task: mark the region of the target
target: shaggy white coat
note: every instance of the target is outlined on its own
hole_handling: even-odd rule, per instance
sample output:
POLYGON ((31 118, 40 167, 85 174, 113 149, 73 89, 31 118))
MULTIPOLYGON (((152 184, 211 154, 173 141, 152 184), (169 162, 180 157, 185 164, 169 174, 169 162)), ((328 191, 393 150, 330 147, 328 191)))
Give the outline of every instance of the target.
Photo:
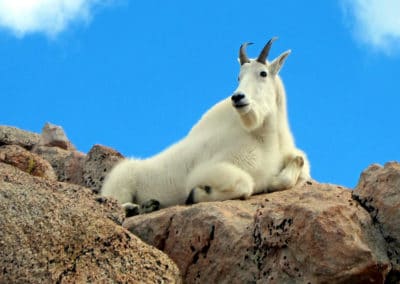
POLYGON ((243 98, 237 103, 230 97, 219 102, 206 112, 200 120, 183 139, 157 155, 144 160, 126 159, 115 166, 105 180, 101 193, 104 196, 112 196, 125 205, 133 203, 140 205, 152 199, 160 202, 160 208, 185 203, 190 195, 189 203, 244 198, 256 193, 287 189, 302 181, 310 179, 310 168, 306 155, 296 147, 288 124, 285 91, 278 73, 290 51, 283 53, 270 63, 263 64, 253 60, 240 66, 239 85, 233 95, 243 94, 243 98), (267 77, 262 76, 261 72, 267 72, 267 77))

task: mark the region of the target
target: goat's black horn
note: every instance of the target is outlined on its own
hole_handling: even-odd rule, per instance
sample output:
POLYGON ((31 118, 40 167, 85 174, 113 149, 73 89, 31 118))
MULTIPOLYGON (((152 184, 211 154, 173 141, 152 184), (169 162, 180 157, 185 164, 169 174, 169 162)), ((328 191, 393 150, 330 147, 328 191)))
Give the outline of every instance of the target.
POLYGON ((268 56, 269 52, 273 42, 279 38, 276 37, 274 37, 270 39, 261 52, 257 59, 258 62, 264 64, 266 63, 266 60, 268 56))
POLYGON ((249 63, 250 61, 248 57, 247 56, 246 51, 246 47, 249 45, 254 44, 250 42, 245 42, 247 43, 243 43, 240 48, 239 54, 240 64, 243 65, 245 63, 249 63))

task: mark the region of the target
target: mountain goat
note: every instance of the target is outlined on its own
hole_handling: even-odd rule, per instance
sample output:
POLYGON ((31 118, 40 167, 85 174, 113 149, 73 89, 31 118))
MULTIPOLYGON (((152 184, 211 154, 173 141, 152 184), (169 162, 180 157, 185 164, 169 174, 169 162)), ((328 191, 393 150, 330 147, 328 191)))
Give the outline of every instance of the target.
POLYGON ((220 201, 229 199, 246 198, 255 193, 269 192, 287 189, 302 181, 310 179, 310 168, 306 155, 296 147, 287 119, 285 90, 278 74, 291 50, 284 52, 271 62, 266 60, 272 44, 276 38, 272 38, 265 46, 257 59, 249 59, 246 54, 247 42, 240 47, 239 56, 240 65, 239 84, 231 96, 218 103, 206 112, 185 138, 153 157, 144 160, 126 159, 115 166, 107 177, 102 188, 101 195, 114 197, 128 210, 134 209, 134 214, 179 204, 189 204, 206 201, 220 201))

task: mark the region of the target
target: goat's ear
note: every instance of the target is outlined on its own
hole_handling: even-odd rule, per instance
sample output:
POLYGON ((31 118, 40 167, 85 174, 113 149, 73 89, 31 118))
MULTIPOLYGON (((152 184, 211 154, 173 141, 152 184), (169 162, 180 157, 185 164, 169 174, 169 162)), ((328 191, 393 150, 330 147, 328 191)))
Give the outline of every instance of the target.
POLYGON ((270 63, 270 72, 275 75, 278 74, 284 63, 287 57, 291 52, 291 50, 288 50, 284 52, 276 58, 270 63))

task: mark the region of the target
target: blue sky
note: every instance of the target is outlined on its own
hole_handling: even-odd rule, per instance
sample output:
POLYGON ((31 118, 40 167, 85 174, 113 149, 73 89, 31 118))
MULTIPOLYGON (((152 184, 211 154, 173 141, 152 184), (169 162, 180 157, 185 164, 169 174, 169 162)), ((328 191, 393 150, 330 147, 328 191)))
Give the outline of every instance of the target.
POLYGON ((0 123, 38 132, 47 121, 63 126, 70 139, 80 151, 87 152, 96 142, 114 148, 127 156, 147 157, 157 153, 184 136, 207 109, 220 100, 231 95, 236 87, 239 67, 237 57, 240 44, 247 41, 256 43, 247 49, 250 57, 256 57, 268 39, 275 35, 279 37, 271 49, 271 58, 288 49, 293 50, 281 72, 287 93, 290 124, 298 145, 307 152, 312 166, 312 174, 315 180, 354 187, 361 171, 371 164, 400 159, 400 136, 399 125, 400 90, 398 77, 400 70, 400 2, 395 0, 257 1, 210 1, 56 0, 0 0, 0 90, 1 102, 0 123))

